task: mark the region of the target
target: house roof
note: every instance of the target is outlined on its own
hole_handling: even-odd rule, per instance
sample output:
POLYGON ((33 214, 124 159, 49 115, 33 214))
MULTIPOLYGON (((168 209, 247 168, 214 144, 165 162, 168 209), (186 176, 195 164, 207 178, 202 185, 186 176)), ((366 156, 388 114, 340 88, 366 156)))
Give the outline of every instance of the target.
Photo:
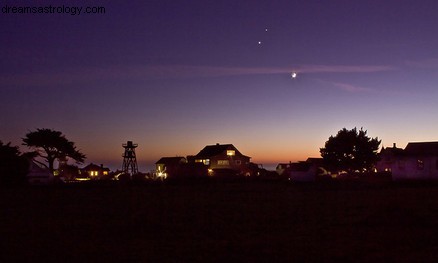
POLYGON ((199 158, 206 158, 222 154, 223 153, 227 150, 235 150, 236 154, 250 158, 240 153, 234 145, 230 144, 217 144, 215 145, 209 145, 205 147, 194 157, 199 158))
POLYGON ((311 166, 311 163, 302 161, 301 162, 293 163, 290 164, 290 171, 303 172, 305 172, 309 170, 311 166))
POLYGON ((104 165, 99 165, 101 166, 91 163, 88 165, 81 169, 85 171, 97 171, 95 170, 99 171, 100 170, 104 171, 108 171, 111 169, 104 167, 102 166, 104 165))
POLYGON ((405 154, 412 155, 438 155, 438 141, 434 142, 411 142, 406 146, 405 151, 404 149, 405 154))
POLYGON ((155 164, 175 165, 176 165, 180 163, 185 161, 186 159, 183 157, 162 157, 162 158, 158 160, 155 164))
POLYGON ((380 152, 381 156, 383 154, 387 155, 386 154, 398 155, 402 155, 404 154, 404 150, 401 148, 393 147, 389 147, 385 148, 383 146, 380 152))
POLYGON ((306 161, 306 162, 311 164, 318 165, 322 166, 323 162, 323 158, 319 158, 309 157, 306 161))

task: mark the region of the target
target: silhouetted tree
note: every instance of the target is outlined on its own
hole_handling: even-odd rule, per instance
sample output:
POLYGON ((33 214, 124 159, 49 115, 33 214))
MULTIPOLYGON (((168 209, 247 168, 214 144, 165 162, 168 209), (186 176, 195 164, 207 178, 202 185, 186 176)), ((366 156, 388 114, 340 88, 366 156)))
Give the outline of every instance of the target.
POLYGON ((59 131, 48 129, 37 129, 36 131, 32 131, 26 134, 26 137, 21 140, 23 140, 23 144, 31 148, 35 149, 35 153, 46 161, 48 165, 38 162, 43 165, 53 172, 54 168, 54 160, 66 160, 68 157, 76 161, 76 163, 83 163, 86 157, 83 153, 76 149, 74 142, 67 140, 63 134, 59 131))
POLYGON ((0 184, 20 184, 25 182, 25 180, 29 165, 27 158, 21 154, 17 146, 11 146, 10 143, 4 144, 0 140, 0 184))
POLYGON ((378 156, 377 152, 381 142, 378 138, 369 138, 366 131, 361 128, 359 131, 355 128, 351 130, 344 128, 338 132, 336 136, 330 136, 328 140, 325 144, 325 147, 320 149, 321 156, 323 157, 324 163, 329 170, 334 171, 345 171, 349 172, 360 171, 360 172, 369 171, 373 168, 378 160, 378 156))

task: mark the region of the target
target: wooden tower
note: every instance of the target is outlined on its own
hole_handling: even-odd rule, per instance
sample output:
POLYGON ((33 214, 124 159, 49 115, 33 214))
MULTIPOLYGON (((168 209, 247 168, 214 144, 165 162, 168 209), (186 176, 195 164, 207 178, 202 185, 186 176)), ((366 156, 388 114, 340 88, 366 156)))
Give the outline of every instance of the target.
POLYGON ((128 140, 126 144, 122 144, 123 148, 125 148, 125 151, 123 155, 124 159, 123 160, 123 168, 122 168, 124 173, 127 174, 133 175, 138 173, 138 168, 136 159, 135 148, 139 145, 137 144, 133 144, 133 142, 128 140))

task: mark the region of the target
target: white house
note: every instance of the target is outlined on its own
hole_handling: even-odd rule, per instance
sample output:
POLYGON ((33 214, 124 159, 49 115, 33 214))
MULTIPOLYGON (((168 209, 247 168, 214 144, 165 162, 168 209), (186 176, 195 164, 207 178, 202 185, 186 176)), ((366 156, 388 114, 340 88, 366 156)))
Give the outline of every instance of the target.
POLYGON ((40 166, 36 163, 30 160, 29 165, 29 170, 27 176, 27 180, 29 184, 34 185, 45 185, 53 183, 54 179, 54 177, 52 173, 46 168, 40 166))
POLYGON ((325 170, 322 167, 322 158, 309 158, 305 161, 302 161, 294 163, 282 164, 277 165, 277 172, 280 174, 287 175, 291 181, 298 182, 311 182, 316 180, 318 175, 322 175, 325 170))
POLYGON ((411 179, 432 180, 438 180, 438 142, 412 142, 407 145, 405 149, 397 148, 395 144, 392 148, 382 148, 380 155, 381 159, 377 165, 377 170, 380 172, 391 172, 393 180, 407 180, 411 179))

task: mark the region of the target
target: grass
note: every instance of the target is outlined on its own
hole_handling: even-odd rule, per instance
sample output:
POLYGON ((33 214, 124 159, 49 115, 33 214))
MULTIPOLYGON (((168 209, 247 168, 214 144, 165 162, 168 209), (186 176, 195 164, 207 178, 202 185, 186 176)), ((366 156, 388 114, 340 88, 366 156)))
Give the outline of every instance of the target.
POLYGON ((285 183, 209 183, 198 184, 171 184, 132 186, 124 185, 2 188, 0 195, 0 229, 1 245, 0 262, 22 261, 117 262, 233 262, 237 261, 264 262, 295 261, 299 262, 338 261, 370 262, 379 261, 410 262, 438 261, 438 185, 416 184, 385 184, 375 186, 360 184, 323 184, 293 185, 285 183))

